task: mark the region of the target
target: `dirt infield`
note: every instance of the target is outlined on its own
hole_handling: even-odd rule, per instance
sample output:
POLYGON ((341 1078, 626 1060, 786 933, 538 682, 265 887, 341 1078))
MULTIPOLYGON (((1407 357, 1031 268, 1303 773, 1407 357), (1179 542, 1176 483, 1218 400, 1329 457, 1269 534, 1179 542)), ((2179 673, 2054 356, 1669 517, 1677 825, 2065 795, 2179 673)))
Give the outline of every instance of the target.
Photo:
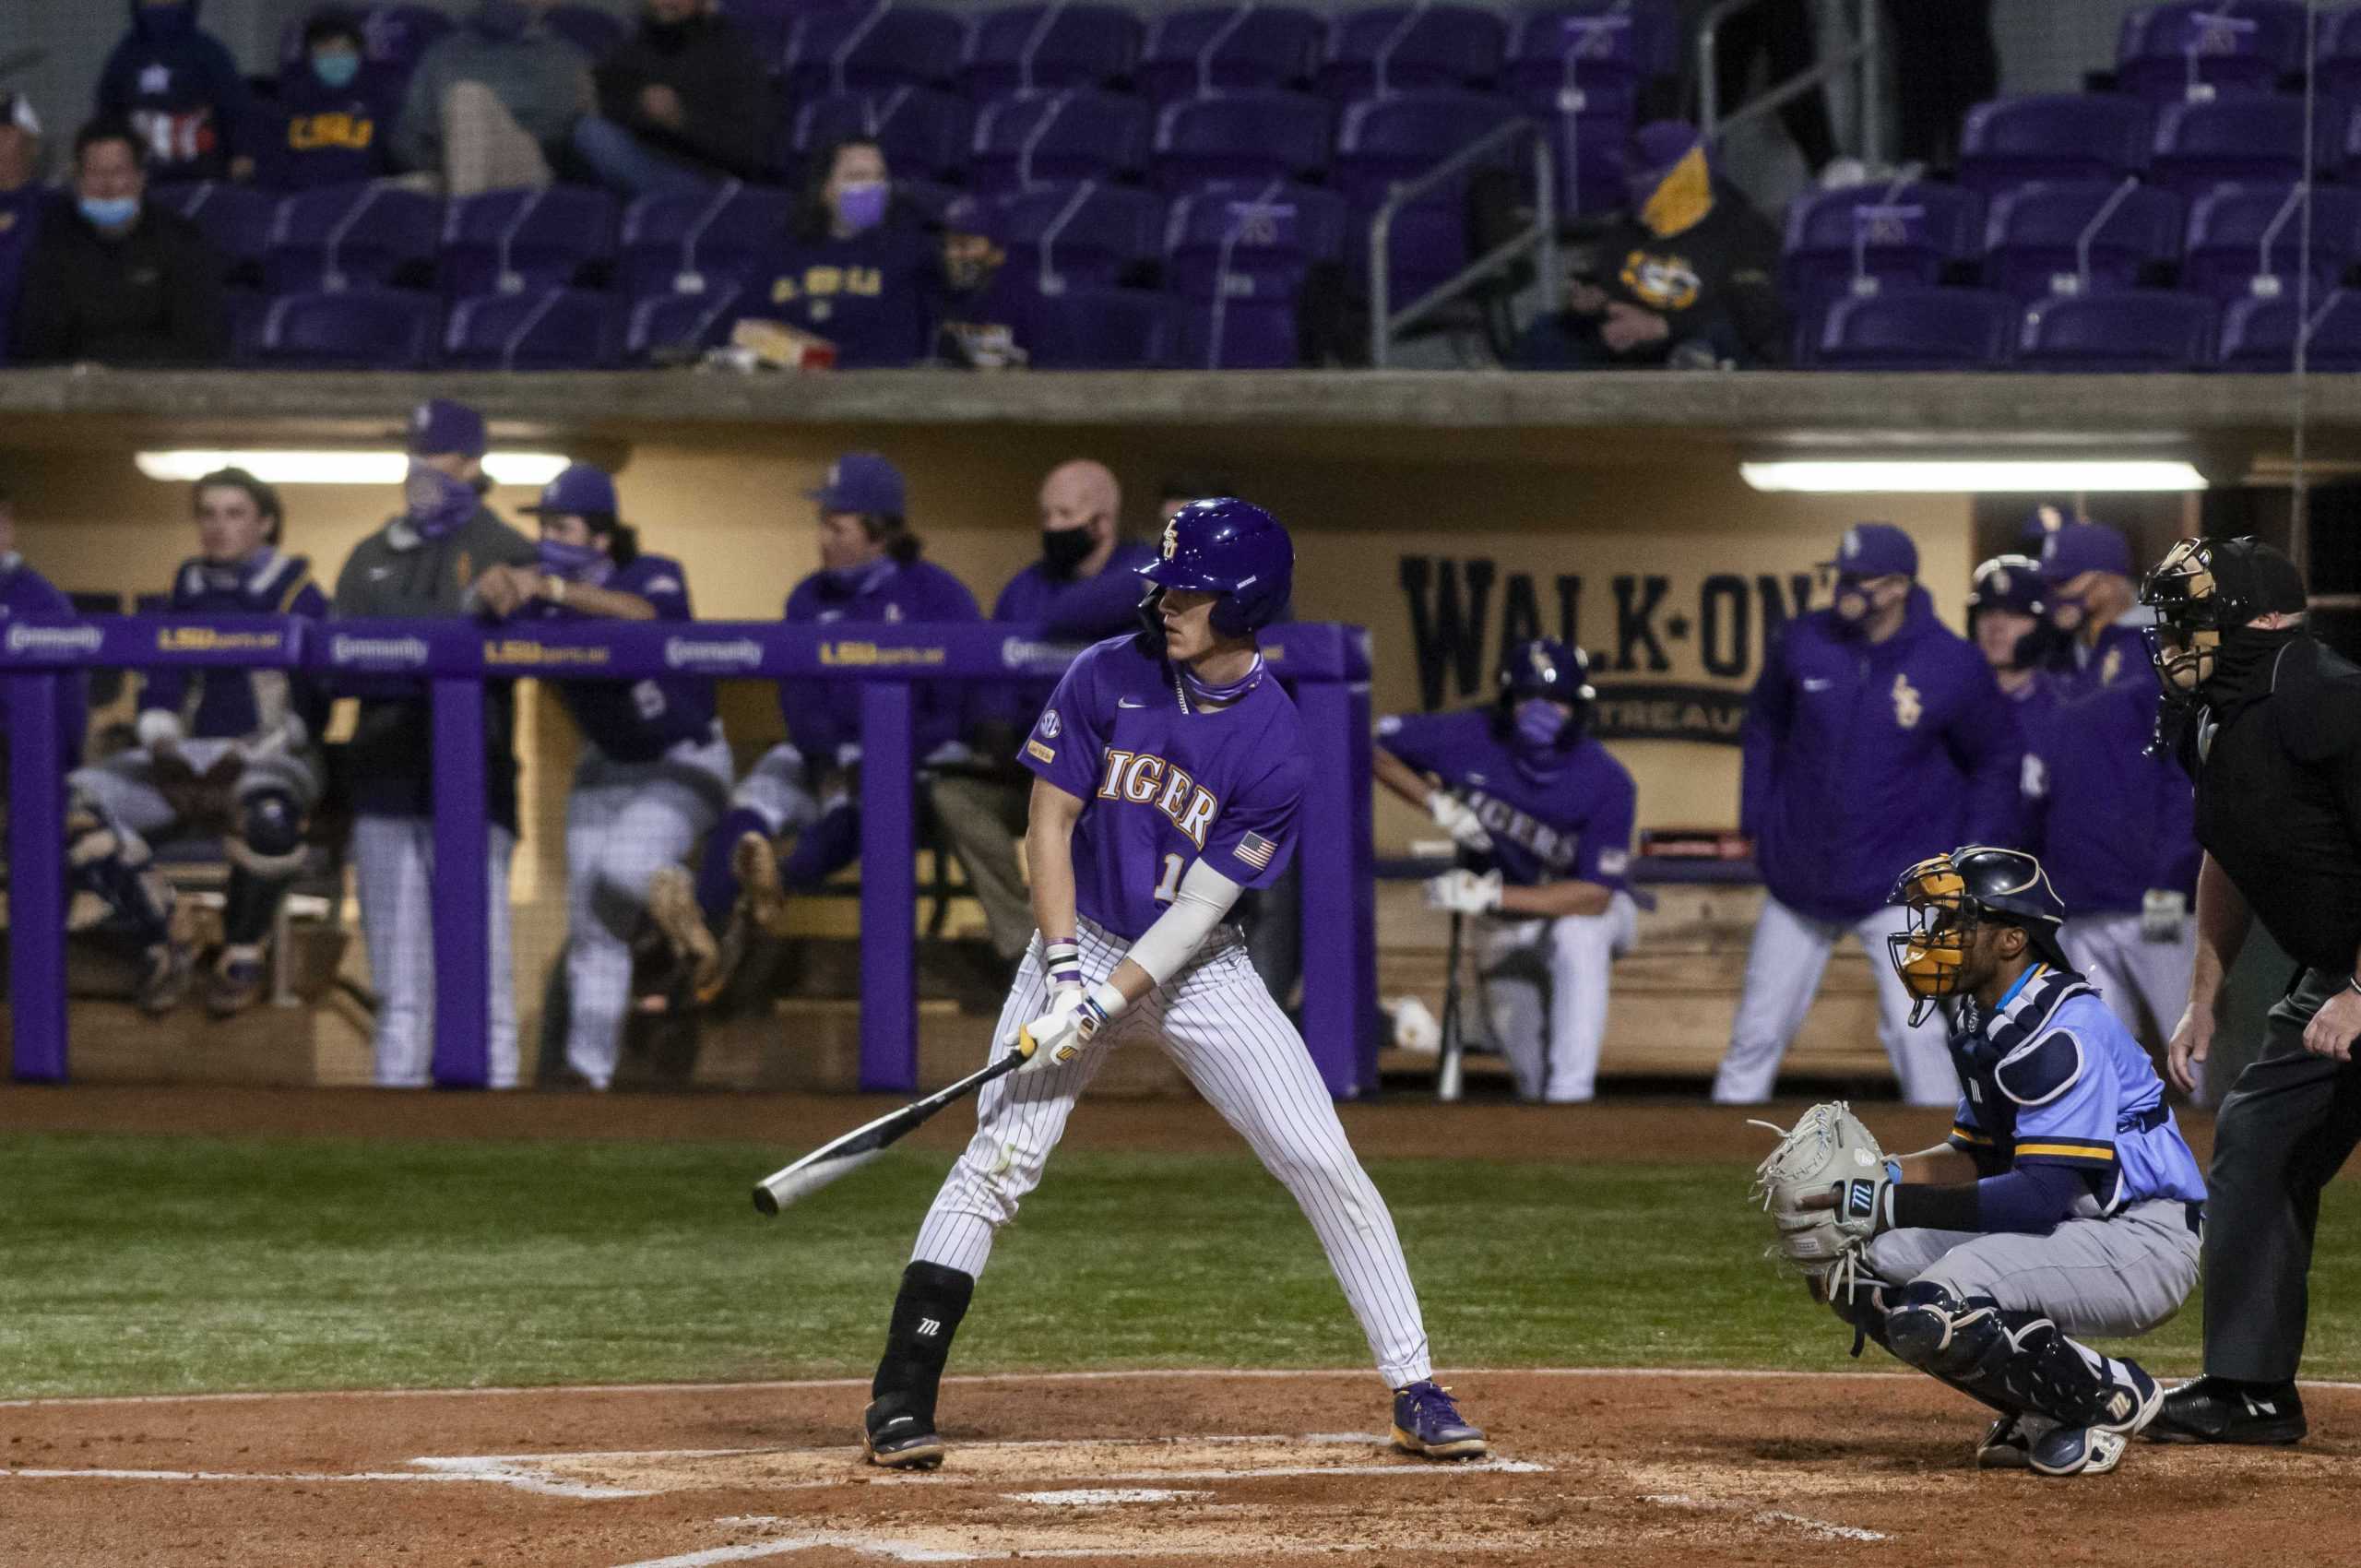
POLYGON ((43 1403, 0 1409, 8 1435, 0 1473, 0 1561, 56 1565, 411 1563, 511 1568, 977 1561, 1042 1556, 1085 1563, 1482 1560, 1498 1564, 1564 1564, 1610 1548, 1626 1565, 1756 1562, 1956 1563, 2257 1561, 2265 1492, 2273 1562, 2350 1562, 2361 1502, 2349 1481, 2361 1396, 2329 1389, 2313 1396, 2319 1437, 2297 1452, 2138 1447, 2115 1476, 2061 1482, 1972 1467, 1979 1411, 1916 1377, 1465 1372, 1452 1381, 1496 1436, 1493 1459, 1451 1467, 1394 1455, 1382 1443, 1383 1396, 1365 1372, 954 1380, 944 1397, 952 1461, 932 1477, 897 1478, 860 1465, 850 1441, 866 1391, 855 1384, 43 1403))

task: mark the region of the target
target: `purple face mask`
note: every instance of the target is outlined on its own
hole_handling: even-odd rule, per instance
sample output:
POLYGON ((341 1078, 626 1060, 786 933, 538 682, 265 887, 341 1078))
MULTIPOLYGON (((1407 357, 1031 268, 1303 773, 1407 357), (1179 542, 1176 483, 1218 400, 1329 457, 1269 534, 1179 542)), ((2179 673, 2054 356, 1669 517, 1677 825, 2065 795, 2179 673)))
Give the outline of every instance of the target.
POLYGON ((862 182, 840 185, 835 198, 836 210, 844 226, 852 232, 859 233, 875 227, 884 220, 890 196, 890 187, 885 182, 862 182))
POLYGON ((1557 704, 1547 698, 1527 698, 1515 706, 1513 715, 1519 752, 1536 754, 1555 751, 1567 724, 1567 716, 1557 704))
POLYGON ((408 520, 421 538, 436 540, 455 530, 471 517, 479 505, 479 494, 469 482, 452 477, 413 457, 409 463, 404 485, 408 520))
POLYGON ((548 575, 593 587, 601 586, 612 573, 612 560, 594 545, 575 545, 543 537, 538 543, 540 568, 548 575))

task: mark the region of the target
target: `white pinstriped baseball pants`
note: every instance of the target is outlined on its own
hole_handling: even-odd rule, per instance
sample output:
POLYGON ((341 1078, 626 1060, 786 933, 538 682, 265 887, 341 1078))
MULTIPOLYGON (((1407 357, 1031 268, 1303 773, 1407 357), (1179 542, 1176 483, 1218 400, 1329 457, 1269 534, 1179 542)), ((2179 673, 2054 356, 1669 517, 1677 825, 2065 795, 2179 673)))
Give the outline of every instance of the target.
MULTIPOLYGON (((1074 1062, 995 1080, 979 1096, 977 1133, 946 1179, 920 1229, 912 1258, 980 1276, 999 1227, 1014 1218, 1022 1198, 1037 1185, 1069 1116, 1109 1051, 1129 1039, 1154 1039, 1295 1198, 1314 1229, 1389 1389, 1427 1378, 1432 1370, 1420 1309, 1390 1212, 1352 1150, 1302 1039, 1259 979, 1235 927, 1222 926, 1186 968, 1120 1017, 1074 1062)), ((1037 938, 1027 950, 993 1037, 996 1043, 1047 1010, 1050 993, 1037 938)), ((1108 978, 1127 948, 1085 920, 1078 931, 1085 973, 1091 982, 1108 978)))

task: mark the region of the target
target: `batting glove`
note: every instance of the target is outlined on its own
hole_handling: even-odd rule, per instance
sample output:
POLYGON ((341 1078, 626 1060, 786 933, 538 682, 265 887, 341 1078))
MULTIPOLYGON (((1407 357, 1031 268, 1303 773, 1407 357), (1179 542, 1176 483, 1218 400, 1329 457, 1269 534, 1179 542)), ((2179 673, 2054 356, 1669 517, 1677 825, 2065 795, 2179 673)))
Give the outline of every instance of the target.
POLYGON ((1437 789, 1429 795, 1426 804, 1432 819, 1460 845, 1472 851, 1486 852, 1491 849, 1491 838, 1472 808, 1447 790, 1437 789))
POLYGON ((1045 942, 1042 951, 1043 967, 1051 986, 1059 988, 1081 988, 1085 982, 1078 943, 1072 940, 1045 942))
POLYGON ((1499 910, 1502 901, 1502 879, 1499 871, 1478 873, 1463 868, 1429 879, 1425 885, 1428 908, 1463 914, 1483 914, 1499 910))
POLYGON ((1090 989, 1062 988, 1057 991, 1047 1013, 1020 1027, 1011 1045, 1025 1060, 1019 1075, 1073 1062, 1086 1049, 1098 1031, 1128 1004, 1113 985, 1103 982, 1090 989))

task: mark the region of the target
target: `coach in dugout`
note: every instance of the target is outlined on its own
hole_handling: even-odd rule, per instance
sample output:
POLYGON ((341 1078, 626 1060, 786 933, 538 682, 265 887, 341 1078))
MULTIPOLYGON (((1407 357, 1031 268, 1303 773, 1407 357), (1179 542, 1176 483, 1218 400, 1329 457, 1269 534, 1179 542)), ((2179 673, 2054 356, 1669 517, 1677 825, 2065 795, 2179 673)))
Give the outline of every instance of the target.
POLYGON ((1952 1106, 1960 1092, 1940 1015, 1911 1027, 1912 999, 1885 957, 1885 940, 1903 917, 1886 899, 1898 872, 1956 843, 2009 845, 2015 837, 2023 748, 2016 721, 1976 648, 1941 625, 1916 576, 1916 543, 1895 526, 1863 522, 1845 531, 1839 549, 1833 605, 1794 621, 1771 644, 1743 725, 1742 826, 1754 840, 1768 896, 1754 934, 1728 1050, 1712 1088, 1715 1103, 1757 1104, 1770 1099, 1779 1063, 1814 998, 1833 944, 1850 929, 1869 949, 1879 992, 1881 1041, 1910 1104, 1952 1106))

